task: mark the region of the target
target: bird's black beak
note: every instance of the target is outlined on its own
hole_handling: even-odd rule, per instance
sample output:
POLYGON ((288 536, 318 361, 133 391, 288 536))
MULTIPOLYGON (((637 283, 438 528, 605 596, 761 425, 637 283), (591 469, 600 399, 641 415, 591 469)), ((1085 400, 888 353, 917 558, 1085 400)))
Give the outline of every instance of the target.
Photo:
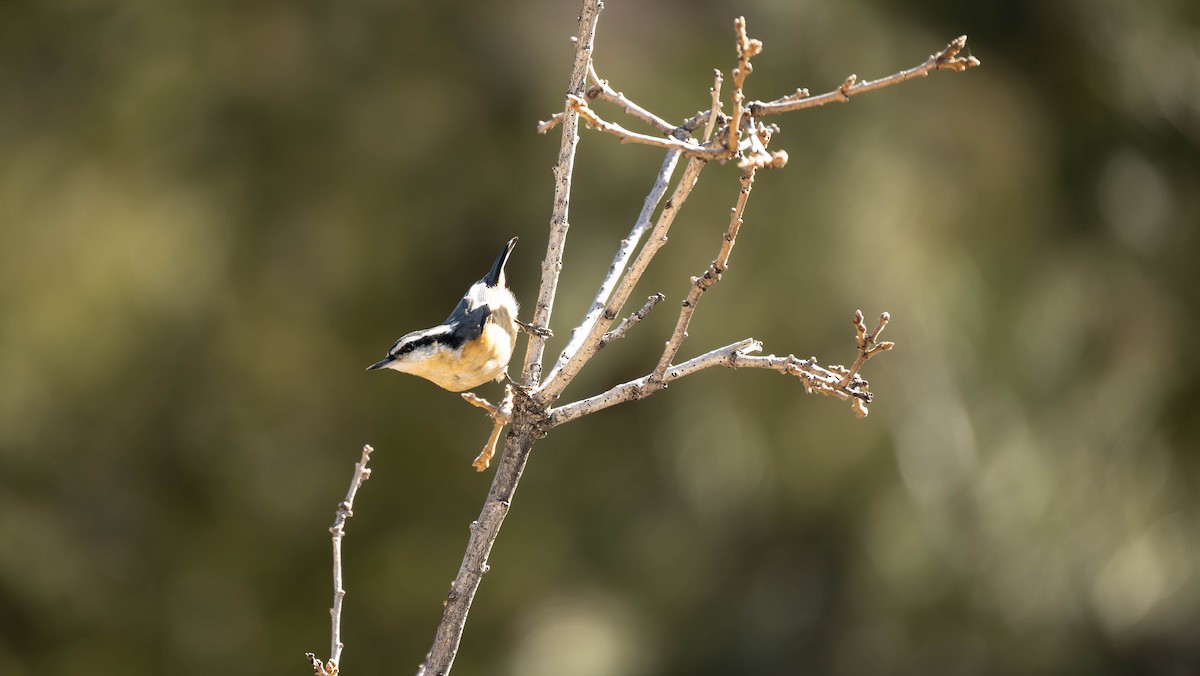
POLYGON ((488 286, 496 286, 500 284, 503 277, 504 268, 516 245, 518 238, 513 236, 506 244, 495 260, 491 269, 481 280, 488 286))
POLYGON ((366 368, 367 371, 379 369, 385 367, 393 361, 392 358, 388 357, 366 368))

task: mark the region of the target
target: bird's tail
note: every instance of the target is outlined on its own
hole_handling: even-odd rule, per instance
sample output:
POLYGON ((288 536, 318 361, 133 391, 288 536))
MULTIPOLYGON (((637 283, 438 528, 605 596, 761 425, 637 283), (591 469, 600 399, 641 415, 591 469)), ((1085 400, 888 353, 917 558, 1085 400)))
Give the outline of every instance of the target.
POLYGON ((504 268, 519 238, 515 237, 508 241, 496 259, 491 269, 483 279, 487 286, 493 286, 502 285, 504 274, 504 268))

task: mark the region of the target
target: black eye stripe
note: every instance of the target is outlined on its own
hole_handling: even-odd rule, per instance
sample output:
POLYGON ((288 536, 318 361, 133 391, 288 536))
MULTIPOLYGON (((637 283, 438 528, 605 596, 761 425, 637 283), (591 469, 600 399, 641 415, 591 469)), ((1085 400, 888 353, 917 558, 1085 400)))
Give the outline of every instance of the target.
POLYGON ((393 353, 397 356, 409 353, 419 348, 433 345, 437 340, 436 335, 424 335, 397 345, 393 353))
POLYGON ((389 353, 391 357, 398 357, 408 354, 417 350, 438 344, 450 349, 456 349, 461 347, 469 337, 462 334, 461 330, 462 326, 457 322, 433 329, 419 332, 402 338, 395 344, 389 353))

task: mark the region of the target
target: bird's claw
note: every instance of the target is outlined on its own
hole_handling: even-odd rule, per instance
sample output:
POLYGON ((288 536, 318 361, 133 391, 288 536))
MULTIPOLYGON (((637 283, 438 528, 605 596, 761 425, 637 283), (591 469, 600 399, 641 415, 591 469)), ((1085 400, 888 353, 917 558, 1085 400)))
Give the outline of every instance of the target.
POLYGON ((507 372, 503 372, 503 378, 506 382, 506 387, 511 387, 514 391, 525 399, 531 399, 536 388, 531 386, 526 386, 513 379, 507 372))
POLYGON ((524 331, 530 335, 545 338, 553 337, 553 331, 547 327, 534 325, 532 324, 523 322, 519 320, 515 320, 517 325, 524 331))

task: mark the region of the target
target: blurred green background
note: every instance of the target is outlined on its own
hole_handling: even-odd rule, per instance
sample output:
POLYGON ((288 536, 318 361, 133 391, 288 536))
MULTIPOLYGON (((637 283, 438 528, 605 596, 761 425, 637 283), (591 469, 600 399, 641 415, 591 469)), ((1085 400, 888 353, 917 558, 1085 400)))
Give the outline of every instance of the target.
MULTIPOLYGON (((897 349, 865 368, 877 397, 867 420, 775 373, 708 370, 657 396, 559 428, 537 446, 475 605, 455 673, 594 676, 668 674, 1190 674, 1200 672, 1198 305, 1200 298, 1200 5, 1190 2, 821 2, 770 0, 636 3, 611 0, 599 23, 596 66, 619 90, 673 121, 707 106, 711 69, 733 67, 732 19, 741 13, 764 44, 747 95, 768 100, 802 85, 825 92, 851 72, 872 79, 916 64, 962 32, 985 67, 962 75, 943 73, 837 105, 776 118, 791 164, 759 175, 729 274, 703 301, 680 358, 753 335, 771 352, 852 361, 851 313, 890 311, 897 349)), ((571 60, 577 3, 245 2, 5 2, 0 23, 0 672, 13 676, 93 674, 308 674, 303 652, 328 653, 329 525, 363 443, 378 449, 346 540, 345 668, 352 674, 412 673, 424 654, 490 479, 468 466, 490 430, 487 418, 424 380, 364 371, 401 333, 438 322, 509 236, 522 237, 509 271, 514 289, 531 307, 545 241, 558 136, 537 137, 534 125, 560 107, 571 60)), ((662 154, 584 130, 550 357, 561 348, 648 190, 662 154)), ((714 255, 738 186, 732 165, 709 167, 634 301, 661 290, 670 301, 592 364, 565 396, 583 397, 651 369, 688 282, 714 255)))

